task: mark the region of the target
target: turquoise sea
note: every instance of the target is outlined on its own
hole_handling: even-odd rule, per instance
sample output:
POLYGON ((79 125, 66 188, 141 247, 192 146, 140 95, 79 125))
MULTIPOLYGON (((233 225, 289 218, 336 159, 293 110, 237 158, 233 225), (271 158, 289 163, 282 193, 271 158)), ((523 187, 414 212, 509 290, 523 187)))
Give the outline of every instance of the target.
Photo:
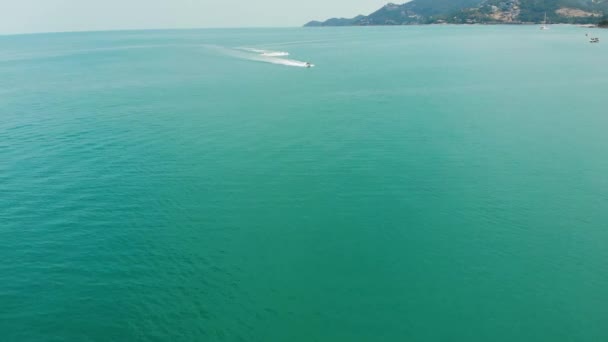
POLYGON ((298 29, 245 29, 103 32, 0 36, 0 340, 5 341, 502 341, 608 341, 608 31, 556 25, 543 32, 535 26, 446 26, 298 29), (586 32, 601 38, 600 44, 589 44, 586 32))

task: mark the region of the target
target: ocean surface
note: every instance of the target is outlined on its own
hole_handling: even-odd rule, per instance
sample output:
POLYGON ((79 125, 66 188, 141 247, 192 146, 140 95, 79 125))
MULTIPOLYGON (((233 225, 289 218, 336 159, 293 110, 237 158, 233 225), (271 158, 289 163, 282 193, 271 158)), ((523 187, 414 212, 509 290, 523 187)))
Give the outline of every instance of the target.
POLYGON ((298 29, 242 29, 106 32, 0 36, 0 340, 5 341, 468 341, 608 341, 608 31, 556 25, 543 32, 536 26, 449 26, 298 29), (586 32, 601 38, 600 44, 589 44, 586 32))

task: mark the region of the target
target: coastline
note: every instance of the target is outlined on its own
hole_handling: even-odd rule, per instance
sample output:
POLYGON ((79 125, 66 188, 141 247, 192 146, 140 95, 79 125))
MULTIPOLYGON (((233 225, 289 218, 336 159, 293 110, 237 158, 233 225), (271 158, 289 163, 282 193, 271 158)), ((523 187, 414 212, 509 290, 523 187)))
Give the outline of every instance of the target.
MULTIPOLYGON (((367 25, 324 25, 314 26, 306 25, 300 27, 304 28, 321 28, 344 27, 395 27, 418 26, 531 26, 540 25, 543 23, 523 22, 521 23, 438 23, 420 24, 422 23, 397 25, 389 24, 367 25)), ((597 24, 583 24, 561 23, 557 23, 548 25, 555 26, 568 26, 586 28, 608 28, 608 26, 601 26, 597 24)))

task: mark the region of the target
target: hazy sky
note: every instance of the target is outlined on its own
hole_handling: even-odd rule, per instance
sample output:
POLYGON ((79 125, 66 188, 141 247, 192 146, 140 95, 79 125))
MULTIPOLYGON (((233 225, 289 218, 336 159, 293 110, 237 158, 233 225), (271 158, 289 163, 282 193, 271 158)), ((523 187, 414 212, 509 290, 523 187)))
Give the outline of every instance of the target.
POLYGON ((390 0, 0 0, 0 34, 61 31, 158 28, 189 28, 202 27, 299 26, 310 20, 341 16, 348 17, 360 14, 369 14, 390 0))

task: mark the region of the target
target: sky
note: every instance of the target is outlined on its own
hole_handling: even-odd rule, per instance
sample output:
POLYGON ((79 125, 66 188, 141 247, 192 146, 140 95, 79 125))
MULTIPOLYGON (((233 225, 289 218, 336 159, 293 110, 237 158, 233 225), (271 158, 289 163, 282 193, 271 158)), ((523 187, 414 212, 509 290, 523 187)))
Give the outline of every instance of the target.
POLYGON ((239 27, 275 27, 300 26, 311 20, 318 20, 333 17, 352 17, 359 14, 369 14, 384 5, 390 0, 0 0, 0 34, 102 30, 134 29, 185 28, 239 27))

